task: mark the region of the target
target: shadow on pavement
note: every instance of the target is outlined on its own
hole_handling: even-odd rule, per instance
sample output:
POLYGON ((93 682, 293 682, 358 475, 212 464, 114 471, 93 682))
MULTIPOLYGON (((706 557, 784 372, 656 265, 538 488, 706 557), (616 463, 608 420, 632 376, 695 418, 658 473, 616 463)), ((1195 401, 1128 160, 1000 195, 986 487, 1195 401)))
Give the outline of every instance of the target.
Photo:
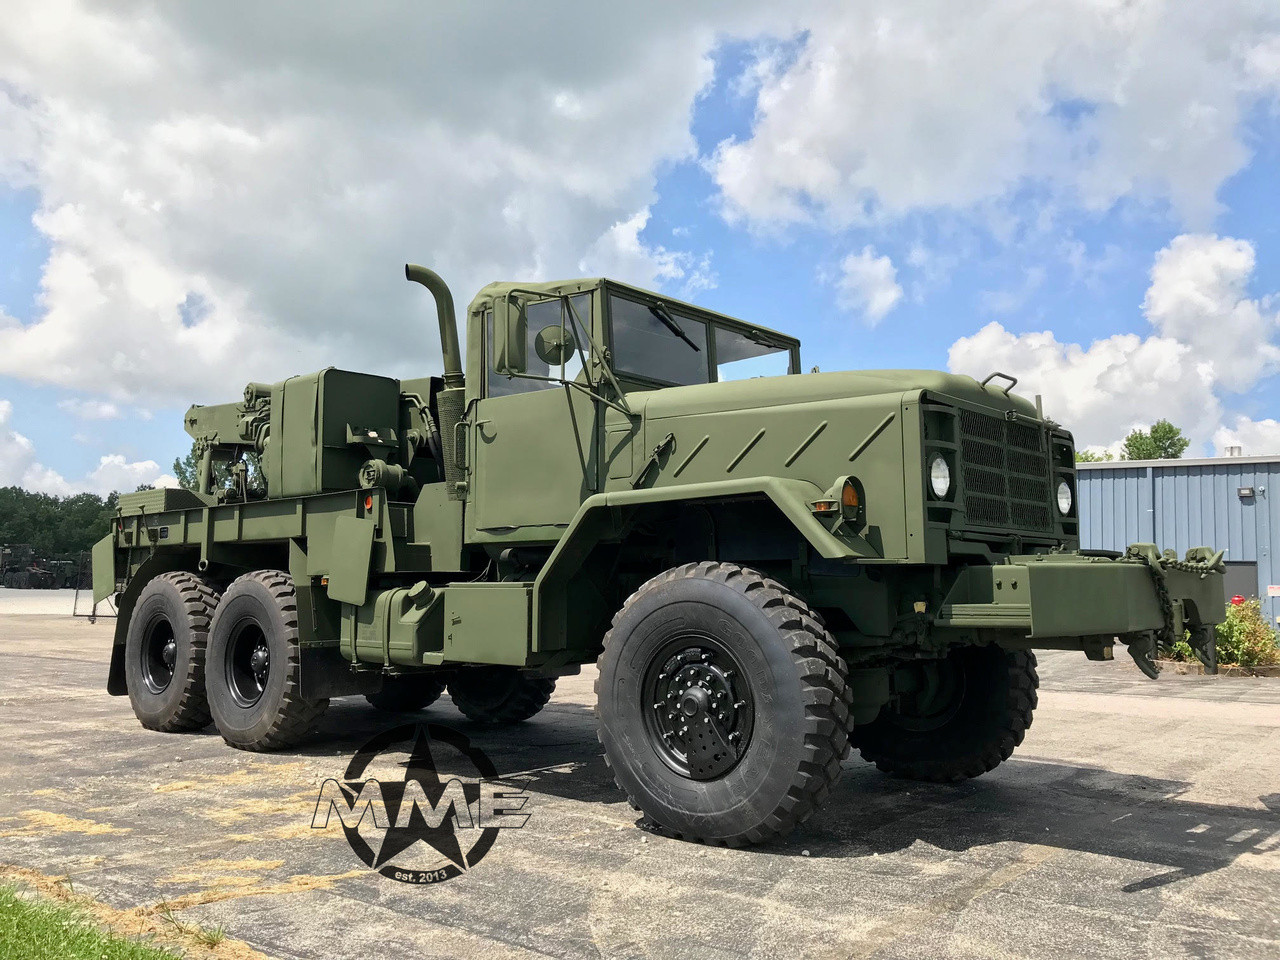
MULTIPOLYGON (((758 849, 761 855, 800 855, 829 858, 856 858, 896 852, 921 842, 956 853, 1008 840, 1159 865, 1169 868, 1119 889, 1130 894, 1219 870, 1245 853, 1266 851, 1280 844, 1280 794, 1259 798, 1265 809, 1209 804, 1180 799, 1189 783, 1111 772, 1106 769, 1014 757, 988 776, 954 785, 934 785, 890 778, 853 755, 827 804, 809 823, 786 841, 758 849)), ((396 724, 420 720, 444 724, 462 732, 489 755, 505 778, 519 781, 532 792, 587 803, 617 803, 623 799, 601 757, 592 709, 575 703, 554 703, 535 720, 509 729, 489 727, 463 719, 445 699, 421 714, 381 714, 355 698, 333 702, 316 739, 292 753, 315 756, 349 756, 369 737, 396 724)))

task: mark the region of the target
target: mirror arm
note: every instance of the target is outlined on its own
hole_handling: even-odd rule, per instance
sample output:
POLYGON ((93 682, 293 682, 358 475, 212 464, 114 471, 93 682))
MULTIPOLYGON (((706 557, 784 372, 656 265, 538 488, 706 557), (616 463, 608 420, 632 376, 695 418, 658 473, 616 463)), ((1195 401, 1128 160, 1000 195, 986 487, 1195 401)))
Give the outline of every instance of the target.
POLYGON ((578 390, 629 417, 634 418, 639 416, 627 407, 621 405, 586 385, 562 378, 550 377, 525 373, 515 373, 513 374, 502 374, 509 379, 525 379, 562 385, 578 390))
MULTIPOLYGON (((631 410, 625 396, 608 363, 605 358, 604 348, 596 341, 591 332, 582 322, 570 297, 566 295, 562 299, 567 305, 576 326, 581 329, 584 337, 591 345, 593 354, 597 354, 600 359, 600 365, 616 394, 619 399, 616 403, 608 400, 600 394, 590 390, 591 394, 596 396, 612 408, 617 410, 630 418, 635 418, 639 416, 631 410)), ((588 368, 584 361, 584 369, 588 368)))

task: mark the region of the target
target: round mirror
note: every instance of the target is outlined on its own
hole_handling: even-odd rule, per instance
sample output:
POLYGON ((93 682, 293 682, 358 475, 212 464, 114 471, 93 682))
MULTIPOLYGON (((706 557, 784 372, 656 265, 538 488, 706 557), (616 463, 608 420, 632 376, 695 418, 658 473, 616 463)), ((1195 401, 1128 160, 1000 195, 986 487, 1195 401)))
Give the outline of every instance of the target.
POLYGON ((574 355, 576 345, 573 332, 557 323, 545 327, 536 334, 534 346, 537 356, 544 362, 553 367, 557 367, 568 360, 574 355))

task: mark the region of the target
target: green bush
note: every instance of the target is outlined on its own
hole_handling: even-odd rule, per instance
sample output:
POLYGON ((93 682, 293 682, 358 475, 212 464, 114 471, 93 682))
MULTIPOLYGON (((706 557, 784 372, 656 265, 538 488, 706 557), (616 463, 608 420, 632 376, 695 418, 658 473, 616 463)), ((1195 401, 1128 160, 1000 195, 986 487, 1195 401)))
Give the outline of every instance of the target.
MULTIPOLYGON (((1280 664, 1280 648, 1276 632, 1263 615, 1260 600, 1252 599, 1240 604, 1226 604, 1226 620, 1216 626, 1218 662, 1222 665, 1236 665, 1247 668, 1280 664)), ((1186 639, 1175 641, 1172 652, 1172 660, 1191 662, 1198 660, 1186 639)))

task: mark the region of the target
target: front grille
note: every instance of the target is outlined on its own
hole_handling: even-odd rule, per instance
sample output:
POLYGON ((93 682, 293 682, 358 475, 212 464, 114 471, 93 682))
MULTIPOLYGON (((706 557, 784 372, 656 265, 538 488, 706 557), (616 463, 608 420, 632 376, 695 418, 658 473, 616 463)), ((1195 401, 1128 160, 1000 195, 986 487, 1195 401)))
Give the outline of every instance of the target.
POLYGON ((1050 466, 1044 431, 1038 427, 966 410, 960 410, 960 450, 961 476, 967 525, 998 528, 1011 531, 1051 532, 1052 526, 1050 503, 1050 466))

